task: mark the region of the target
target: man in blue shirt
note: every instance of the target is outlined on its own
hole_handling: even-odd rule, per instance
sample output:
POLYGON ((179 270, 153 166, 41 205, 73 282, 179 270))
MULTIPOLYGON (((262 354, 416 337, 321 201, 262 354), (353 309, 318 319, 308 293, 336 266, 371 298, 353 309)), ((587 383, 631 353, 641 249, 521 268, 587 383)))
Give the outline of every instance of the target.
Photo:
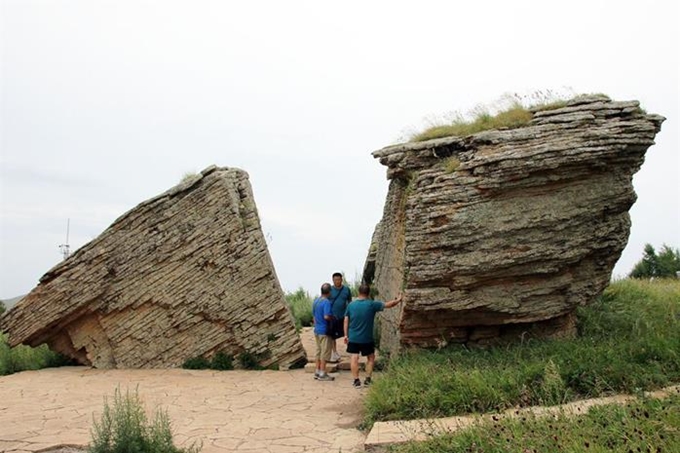
POLYGON ((341 273, 337 272, 332 275, 333 285, 331 288, 330 300, 332 305, 332 313, 333 317, 332 324, 332 328, 330 334, 333 339, 332 346, 331 362, 338 362, 342 356, 337 352, 336 339, 344 337, 344 331, 343 327, 346 308, 352 299, 351 292, 349 288, 343 284, 343 277, 341 273))
POLYGON ((331 303, 329 299, 331 291, 331 285, 325 282, 321 287, 321 296, 314 300, 312 309, 314 320, 314 331, 316 343, 316 369, 314 377, 316 380, 327 381, 332 381, 335 379, 326 373, 326 362, 330 360, 332 350, 331 345, 332 339, 329 335, 327 322, 332 319, 331 303))
POLYGON ((359 296, 347 307, 344 322, 345 343, 347 344, 347 352, 351 354, 351 371, 354 379, 353 386, 360 389, 361 383, 359 376, 359 354, 367 357, 365 386, 370 385, 375 361, 375 345, 373 335, 374 320, 376 313, 386 308, 392 308, 402 301, 401 293, 396 299, 386 302, 369 300, 370 287, 363 283, 359 288, 359 296))

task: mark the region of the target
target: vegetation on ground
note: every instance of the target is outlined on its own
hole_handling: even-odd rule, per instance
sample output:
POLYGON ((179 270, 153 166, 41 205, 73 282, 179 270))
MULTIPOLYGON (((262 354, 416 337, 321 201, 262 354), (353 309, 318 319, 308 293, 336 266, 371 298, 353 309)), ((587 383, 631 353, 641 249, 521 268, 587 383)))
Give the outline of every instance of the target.
POLYGON ((36 370, 48 367, 57 367, 72 364, 69 358, 52 351, 46 345, 42 345, 36 348, 22 345, 12 348, 9 347, 6 336, 0 332, 0 376, 28 370, 36 370))
POLYGON ((0 315, 1 315, 6 311, 6 307, 3 301, 1 299, 0 302, 0 315))
POLYGON ((647 399, 624 406, 610 405, 595 407, 583 415, 575 416, 561 415, 555 418, 539 417, 530 414, 484 422, 459 432, 435 437, 426 442, 412 443, 392 448, 393 453, 477 452, 494 453, 530 453, 560 451, 575 453, 604 452, 626 453, 635 452, 680 452, 680 394, 662 400, 647 399))
POLYGON ((98 422, 95 418, 91 432, 92 440, 88 448, 89 453, 198 453, 202 446, 194 444, 185 449, 177 448, 173 442, 171 424, 167 411, 158 409, 152 421, 148 420, 143 404, 137 392, 132 393, 128 390, 123 396, 119 388, 115 392, 112 406, 105 400, 103 412, 98 422))
POLYGON ((298 331, 303 327, 307 327, 311 326, 313 317, 312 312, 312 305, 313 301, 311 296, 304 288, 300 287, 294 292, 285 294, 286 301, 294 318, 295 324, 298 331))
POLYGON ((656 278, 675 277, 680 270, 680 249, 673 249, 664 243, 658 254, 651 244, 646 244, 644 248, 643 258, 635 265, 629 276, 632 278, 656 278))
POLYGON ((210 360, 202 356, 192 357, 185 360, 182 366, 185 369, 192 369, 196 370, 201 369, 210 369, 223 371, 226 370, 234 370, 234 357, 222 351, 219 351, 213 355, 212 359, 210 360))
MULTIPOLYGON (((533 118, 532 112, 550 110, 565 107, 568 101, 565 95, 548 90, 549 91, 537 91, 528 96, 513 95, 507 94, 490 105, 479 105, 466 115, 456 112, 445 119, 430 120, 430 126, 423 131, 410 134, 409 141, 416 142, 452 136, 465 136, 492 129, 512 129, 526 126, 533 118)), ((580 96, 570 97, 574 99, 580 96)))
POLYGON ((680 382, 680 281, 676 279, 645 281, 629 279, 612 283, 595 303, 577 310, 578 338, 567 340, 527 340, 520 343, 486 349, 468 349, 456 345, 439 351, 419 351, 407 352, 390 361, 387 370, 372 386, 365 401, 367 426, 378 420, 412 419, 498 411, 517 406, 552 405, 574 400, 620 392, 630 393, 657 388, 680 382))

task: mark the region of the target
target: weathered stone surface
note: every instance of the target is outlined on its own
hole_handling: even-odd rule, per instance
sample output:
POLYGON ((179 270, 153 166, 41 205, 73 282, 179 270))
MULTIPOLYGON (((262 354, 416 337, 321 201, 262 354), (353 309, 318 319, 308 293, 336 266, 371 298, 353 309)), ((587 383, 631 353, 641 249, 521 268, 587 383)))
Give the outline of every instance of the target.
POLYGON ((382 219, 376 231, 363 278, 373 283, 381 298, 388 299, 403 289, 405 298, 399 309, 385 311, 381 320, 381 347, 395 352, 407 345, 435 347, 454 342, 488 342, 496 337, 527 335, 563 335, 575 331, 573 313, 577 305, 590 303, 608 284, 613 268, 628 240, 630 224, 628 210, 636 199, 631 178, 643 162, 645 153, 665 118, 644 113, 637 102, 614 102, 603 96, 582 97, 559 109, 536 112, 529 126, 512 130, 490 130, 466 137, 454 137, 390 146, 372 154, 388 167, 390 185, 382 219))
POLYGON ((268 253, 247 173, 238 169, 212 167, 166 192, 139 205, 116 220, 107 230, 43 276, 38 286, 0 320, 0 330, 7 332, 10 345, 22 343, 34 346, 44 343, 81 363, 101 368, 143 368, 180 366, 186 358, 202 355, 208 357, 219 351, 235 355, 246 352, 257 355, 262 366, 278 364, 283 367, 306 362, 305 354, 268 253))

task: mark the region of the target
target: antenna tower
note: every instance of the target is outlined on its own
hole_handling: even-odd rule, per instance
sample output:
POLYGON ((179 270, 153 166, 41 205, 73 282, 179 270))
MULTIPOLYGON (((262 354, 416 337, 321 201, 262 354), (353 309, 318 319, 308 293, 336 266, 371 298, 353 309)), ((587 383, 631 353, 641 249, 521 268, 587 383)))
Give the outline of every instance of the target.
POLYGON ((66 242, 63 244, 59 245, 59 248, 63 256, 63 259, 66 260, 70 255, 69 235, 70 225, 70 217, 67 221, 67 223, 66 242))

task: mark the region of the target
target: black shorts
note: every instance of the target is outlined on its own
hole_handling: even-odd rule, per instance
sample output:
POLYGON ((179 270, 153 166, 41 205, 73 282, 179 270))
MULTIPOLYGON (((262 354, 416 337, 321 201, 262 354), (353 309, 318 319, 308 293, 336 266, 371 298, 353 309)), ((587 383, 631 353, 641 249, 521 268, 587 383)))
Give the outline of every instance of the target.
POLYGON ((329 330, 326 334, 329 335, 335 340, 344 337, 344 319, 338 319, 334 317, 332 320, 328 321, 328 326, 329 330))
POLYGON ((349 342, 347 346, 347 352, 351 354, 359 354, 359 353, 363 356, 367 356, 375 353, 375 342, 367 343, 357 343, 349 342))

